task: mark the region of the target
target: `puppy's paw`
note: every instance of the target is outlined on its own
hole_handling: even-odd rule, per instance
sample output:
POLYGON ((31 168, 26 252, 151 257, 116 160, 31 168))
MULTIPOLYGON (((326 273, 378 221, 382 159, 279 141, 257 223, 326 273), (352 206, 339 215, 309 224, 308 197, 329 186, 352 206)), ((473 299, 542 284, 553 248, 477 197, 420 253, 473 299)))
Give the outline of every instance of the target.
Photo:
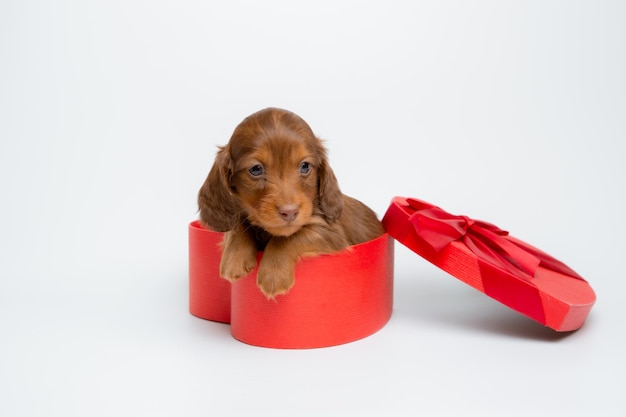
POLYGON ((273 262, 265 262, 265 259, 262 259, 257 273, 257 284, 262 293, 269 299, 272 300, 279 295, 286 294, 293 286, 295 282, 294 272, 294 267, 289 265, 288 262, 281 264, 273 265, 273 262))
POLYGON ((237 252, 225 251, 222 256, 220 264, 220 276, 231 282, 235 281, 249 274, 249 273, 256 265, 256 251, 237 252))

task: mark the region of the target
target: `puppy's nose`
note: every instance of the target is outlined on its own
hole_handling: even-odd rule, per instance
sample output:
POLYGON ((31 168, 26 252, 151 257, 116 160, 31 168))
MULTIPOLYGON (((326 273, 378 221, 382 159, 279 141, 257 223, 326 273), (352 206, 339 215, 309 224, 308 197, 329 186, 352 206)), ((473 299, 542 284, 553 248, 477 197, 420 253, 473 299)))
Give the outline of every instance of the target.
POLYGON ((299 212, 298 206, 294 204, 288 204, 286 205, 280 206, 278 209, 280 215, 282 219, 288 222, 294 220, 297 216, 299 212))

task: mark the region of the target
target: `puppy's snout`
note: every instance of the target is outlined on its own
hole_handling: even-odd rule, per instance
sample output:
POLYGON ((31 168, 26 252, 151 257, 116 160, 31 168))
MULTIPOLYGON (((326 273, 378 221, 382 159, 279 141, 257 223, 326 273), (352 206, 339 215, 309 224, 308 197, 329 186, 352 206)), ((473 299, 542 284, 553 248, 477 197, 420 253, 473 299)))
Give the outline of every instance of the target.
POLYGON ((288 205, 283 205, 278 208, 278 211, 282 219, 287 222, 291 222, 292 221, 298 216, 299 210, 298 206, 294 204, 286 204, 288 205))

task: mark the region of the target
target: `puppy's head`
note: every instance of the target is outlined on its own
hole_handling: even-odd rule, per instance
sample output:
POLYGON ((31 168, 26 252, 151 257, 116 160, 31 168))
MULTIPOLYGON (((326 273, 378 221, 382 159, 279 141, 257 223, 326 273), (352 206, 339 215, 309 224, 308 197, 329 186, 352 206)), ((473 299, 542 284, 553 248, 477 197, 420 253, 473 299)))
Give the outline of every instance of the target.
POLYGON ((262 228, 276 236, 289 236, 305 225, 323 220, 330 223, 338 219, 343 207, 343 199, 334 174, 328 164, 326 150, 305 121, 295 114, 281 109, 269 108, 253 114, 242 121, 236 128, 228 144, 219 150, 214 164, 199 194, 200 217, 203 223, 215 230, 222 231, 230 230, 245 218, 252 224, 262 228))

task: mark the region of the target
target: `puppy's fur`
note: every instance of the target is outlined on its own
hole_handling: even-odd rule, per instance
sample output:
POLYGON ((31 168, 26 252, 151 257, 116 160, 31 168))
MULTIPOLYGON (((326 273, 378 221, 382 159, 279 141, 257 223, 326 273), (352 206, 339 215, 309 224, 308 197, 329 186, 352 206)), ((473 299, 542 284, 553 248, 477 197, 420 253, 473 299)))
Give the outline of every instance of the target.
POLYGON ((383 234, 384 230, 374 212, 360 202, 342 194, 334 174, 328 164, 326 150, 305 121, 295 114, 281 109, 269 108, 250 115, 237 126, 228 144, 219 148, 215 161, 198 195, 201 222, 210 229, 225 233, 220 273, 223 278, 234 281, 248 274, 257 264, 257 251, 264 251, 257 273, 257 283, 262 292, 270 299, 287 292, 294 284, 295 265, 301 257, 339 251, 349 246, 371 240, 383 234))

